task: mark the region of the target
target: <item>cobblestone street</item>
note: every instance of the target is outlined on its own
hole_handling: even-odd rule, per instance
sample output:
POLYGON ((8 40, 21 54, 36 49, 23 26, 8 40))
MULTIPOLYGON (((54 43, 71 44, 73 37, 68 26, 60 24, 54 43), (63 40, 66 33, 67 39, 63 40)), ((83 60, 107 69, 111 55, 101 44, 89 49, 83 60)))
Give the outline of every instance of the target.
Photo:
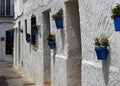
POLYGON ((20 72, 18 72, 18 69, 17 71, 14 67, 13 69, 12 63, 8 62, 0 62, 0 86, 36 86, 35 83, 34 83, 26 78, 22 76, 20 72))

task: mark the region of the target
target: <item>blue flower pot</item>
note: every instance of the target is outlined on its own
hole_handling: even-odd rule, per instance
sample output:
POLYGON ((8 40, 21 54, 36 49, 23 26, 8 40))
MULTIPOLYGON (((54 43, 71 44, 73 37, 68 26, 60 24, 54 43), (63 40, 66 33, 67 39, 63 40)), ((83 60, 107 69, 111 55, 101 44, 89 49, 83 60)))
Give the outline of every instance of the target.
POLYGON ((32 32, 32 34, 37 35, 38 33, 38 29, 33 29, 32 32))
POLYGON ((114 18, 114 21, 115 31, 120 31, 120 15, 116 15, 114 18))
POLYGON ((56 47, 56 45, 55 41, 49 41, 48 44, 50 48, 51 49, 57 48, 56 47))
POLYGON ((57 29, 62 29, 63 27, 63 23, 62 19, 58 19, 60 20, 55 20, 56 25, 57 29))
POLYGON ((30 37, 26 38, 27 43, 30 43, 31 41, 30 37))
POLYGON ((108 52, 107 47, 95 47, 96 55, 97 53, 98 60, 106 60, 107 58, 108 52))
POLYGON ((9 34, 12 38, 14 36, 14 32, 9 32, 9 34))
POLYGON ((23 29, 20 29, 20 32, 23 33, 23 29))

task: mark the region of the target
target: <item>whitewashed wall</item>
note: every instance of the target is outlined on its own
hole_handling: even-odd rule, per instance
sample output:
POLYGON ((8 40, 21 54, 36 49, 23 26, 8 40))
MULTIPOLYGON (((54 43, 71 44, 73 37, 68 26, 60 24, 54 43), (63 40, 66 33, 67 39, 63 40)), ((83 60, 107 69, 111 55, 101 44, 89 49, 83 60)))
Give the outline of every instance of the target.
POLYGON ((0 20, 0 61, 12 61, 13 60, 12 55, 6 55, 6 31, 12 28, 13 28, 13 17, 6 17, 8 18, 4 17, 1 17, 0 20), (4 41, 1 41, 1 37, 4 37, 4 41))
MULTIPOLYGON (((18 55, 18 48, 13 52, 15 53, 14 57, 15 56, 14 60, 16 64, 14 65, 20 65, 20 69, 24 71, 25 74, 29 76, 38 83, 39 86, 43 86, 44 83, 51 83, 51 86, 80 86, 80 80, 81 82, 80 75, 80 68, 81 70, 80 61, 81 52, 80 49, 80 34, 79 20, 78 9, 74 4, 74 8, 78 10, 76 11, 74 11, 71 15, 70 12, 71 11, 75 9, 70 10, 71 7, 72 9, 72 4, 70 7, 68 6, 69 11, 67 13, 67 8, 65 2, 66 1, 54 0, 29 0, 22 1, 25 3, 20 2, 17 0, 16 0, 15 5, 15 18, 17 18, 15 22, 15 27, 18 27, 18 22, 21 21, 21 28, 25 29, 24 22, 25 19, 27 19, 28 23, 28 33, 31 33, 31 28, 30 24, 31 24, 30 19, 33 14, 35 15, 37 20, 37 24, 41 26, 40 30, 41 32, 41 37, 39 33, 38 38, 38 47, 35 51, 33 46, 26 42, 25 37, 25 33, 20 33, 21 41, 21 43, 20 64, 19 64, 17 59, 19 58, 18 55), (46 34, 47 32, 48 27, 46 27, 44 19, 44 13, 48 12, 49 9, 50 21, 49 19, 50 27, 50 32, 56 35, 56 48, 57 49, 53 50, 48 49, 47 43, 46 39, 48 34, 46 34), (55 22, 53 21, 51 16, 55 13, 62 8, 63 8, 64 14, 64 28, 61 30, 57 30, 55 24, 55 22), (72 15, 78 15, 76 16, 73 17, 78 19, 77 20, 72 18, 72 15), (79 23, 73 24, 72 24, 74 20, 75 21, 79 23), (46 76, 50 76, 48 78, 50 77, 50 79, 46 79, 46 76), (19 7, 18 3, 22 4, 21 5, 20 7, 19 7), (71 28, 68 27, 70 26, 66 24, 70 24, 70 25, 71 28), (23 67, 21 64, 23 60, 23 67), (49 74, 50 72, 51 70, 51 74, 49 74), (47 74, 48 72, 48 75, 44 75, 47 74), (20 8, 21 6, 23 7, 21 8, 20 8), (68 18, 71 17, 71 19, 68 18), (16 17, 19 16, 18 18, 16 17), (74 26, 77 25, 76 27, 74 26), (73 29, 76 28, 75 30, 73 29), (74 35, 69 35, 72 34, 74 35), (76 34, 77 32, 77 36, 76 34)), ((15 43, 17 47, 18 47, 17 42, 16 40, 15 43)), ((19 31, 18 33, 17 31, 17 37, 18 35, 19 31)))
POLYGON ((120 45, 119 47, 120 41, 120 37, 119 39, 120 34, 119 32, 115 32, 114 28, 114 24, 112 19, 111 18, 111 9, 117 5, 115 4, 120 2, 119 0, 89 0, 87 1, 83 0, 79 0, 80 16, 80 21, 81 29, 82 41, 81 39, 82 45, 82 86, 119 86, 120 84, 119 79, 120 81, 120 57, 119 59, 120 53, 119 54, 120 49, 120 45), (95 47, 94 42, 94 38, 96 37, 100 37, 102 36, 106 36, 108 37, 110 42, 110 46, 108 58, 106 61, 101 61, 97 60, 97 57, 94 50, 95 47))
MULTIPOLYGON (((120 43, 119 32, 115 32, 114 29, 113 21, 111 18, 111 10, 116 4, 120 2, 119 0, 89 0, 87 1, 83 0, 79 0, 79 8, 76 8, 76 6, 72 5, 73 1, 77 1, 75 0, 67 0, 63 1, 57 0, 31 0, 27 0, 19 2, 20 1, 16 0, 15 5, 15 18, 20 15, 22 15, 15 22, 15 27, 18 27, 18 22, 21 21, 21 28, 25 29, 24 28, 24 19, 28 19, 28 33, 30 33, 30 19, 33 14, 36 15, 37 19, 37 24, 41 25, 41 37, 39 36, 38 48, 36 52, 31 45, 27 43, 26 42, 25 37, 25 33, 21 34, 20 33, 21 41, 21 51, 22 49, 20 60, 20 65, 23 60, 23 67, 19 66, 24 72, 35 80, 40 85, 38 86, 43 86, 44 82, 44 63, 43 63, 46 57, 44 55, 44 40, 43 42, 44 33, 46 29, 44 26, 43 15, 42 13, 49 9, 51 9, 50 14, 50 25, 51 33, 54 33, 56 36, 57 47, 55 50, 51 50, 51 57, 50 55, 51 63, 51 82, 52 86, 80 86, 80 82, 82 79, 82 86, 119 86, 120 84, 119 79, 120 81, 119 68, 120 70, 119 63, 119 55, 120 57, 119 50, 120 52, 119 45, 120 43), (98 61, 94 50, 94 39, 95 37, 99 37, 101 36, 106 36, 109 38, 110 42, 110 47, 108 59, 105 61, 98 61), (51 18, 52 14, 53 14, 58 11, 59 8, 63 8, 64 14, 64 26, 63 30, 57 30, 54 22, 51 18), (75 27, 76 21, 78 24, 78 14, 76 11, 73 11, 72 7, 79 10, 80 16, 80 28, 78 27, 79 25, 77 24, 77 27, 75 27), (82 70, 80 66, 80 65, 81 49, 82 48, 82 70), (82 71, 82 78, 80 81, 80 71, 82 71), (64 1, 70 1, 71 6, 70 4, 64 1), (72 14, 77 14, 77 17, 76 17, 72 14), (73 19, 72 16, 73 15, 73 17, 77 19, 73 19), (80 42, 81 44, 82 42, 82 47, 81 46, 80 42), (76 76, 78 77, 73 77, 76 76)), ((16 47, 15 54, 18 54, 17 49, 16 47)), ((18 55, 15 56, 18 58, 18 55)), ((17 44, 17 42, 14 43, 17 44)))

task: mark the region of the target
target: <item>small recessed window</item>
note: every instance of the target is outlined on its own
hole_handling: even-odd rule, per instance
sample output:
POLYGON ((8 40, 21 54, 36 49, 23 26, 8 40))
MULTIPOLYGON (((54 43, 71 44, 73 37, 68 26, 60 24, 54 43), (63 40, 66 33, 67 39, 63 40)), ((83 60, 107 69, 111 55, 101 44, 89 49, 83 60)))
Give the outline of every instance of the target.
POLYGON ((34 34, 32 34, 33 29, 32 26, 36 25, 36 16, 33 15, 31 18, 31 43, 32 45, 36 45, 37 39, 36 35, 34 34))
POLYGON ((25 34, 27 34, 27 20, 25 18, 25 34))

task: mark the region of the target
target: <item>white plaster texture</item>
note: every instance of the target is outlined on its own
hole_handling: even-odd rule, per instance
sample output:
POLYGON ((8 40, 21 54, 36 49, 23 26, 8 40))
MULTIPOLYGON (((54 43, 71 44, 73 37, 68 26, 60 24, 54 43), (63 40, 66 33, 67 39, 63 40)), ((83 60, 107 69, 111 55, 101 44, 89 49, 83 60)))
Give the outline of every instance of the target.
POLYGON ((120 84, 119 79, 120 81, 120 73, 119 69, 120 69, 119 65, 120 61, 119 59, 120 53, 117 53, 120 51, 119 46, 120 39, 119 36, 120 36, 119 32, 115 32, 114 27, 114 23, 112 18, 111 20, 111 9, 116 6, 116 3, 119 3, 119 0, 89 0, 87 1, 83 0, 79 0, 79 5, 80 19, 81 33, 82 51, 82 86, 119 86, 120 84), (95 47, 94 42, 94 38, 97 37, 102 37, 105 36, 109 38, 110 44, 108 59, 105 61, 103 61, 97 60, 97 57, 94 49, 95 47))
POLYGON ((15 26, 13 27, 17 27, 16 34, 15 42, 14 43, 16 47, 14 53, 14 65, 22 70, 25 74, 29 76, 35 81, 38 83, 38 86, 43 86, 45 82, 46 83, 51 83, 51 86, 81 86, 80 83, 81 82, 80 75, 81 67, 80 62, 81 52, 80 35, 79 16, 78 7, 77 2, 73 2, 69 3, 67 7, 65 1, 57 0, 30 0, 20 1, 16 0, 15 3, 15 26), (25 27, 24 20, 27 19, 27 27, 28 25, 27 32, 31 34, 31 15, 35 15, 37 20, 37 24, 41 26, 39 30, 41 32, 38 34, 38 38, 37 47, 35 47, 29 43, 26 42, 25 35, 25 27), (60 30, 56 28, 55 23, 52 19, 52 15, 57 12, 60 8, 63 8, 64 18, 64 28, 60 30), (56 36, 56 49, 54 49, 50 50, 47 44, 47 38, 49 31, 53 34, 57 35, 56 36), (18 24, 19 20, 21 23, 21 28, 22 28, 24 32, 19 35, 18 24), (73 11, 72 15, 71 11, 73 11), (73 14, 73 19, 72 17, 73 14))

